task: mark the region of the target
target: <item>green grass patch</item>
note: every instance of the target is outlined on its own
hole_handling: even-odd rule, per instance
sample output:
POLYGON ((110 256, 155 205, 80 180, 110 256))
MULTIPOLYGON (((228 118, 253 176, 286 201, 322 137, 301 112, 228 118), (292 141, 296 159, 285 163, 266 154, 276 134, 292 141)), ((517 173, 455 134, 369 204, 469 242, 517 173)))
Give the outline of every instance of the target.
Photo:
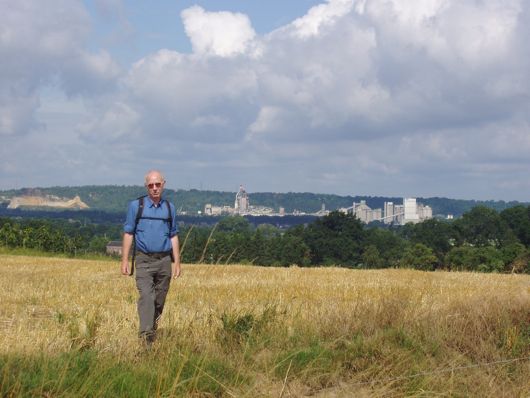
POLYGON ((217 332, 217 342, 226 350, 236 350, 240 347, 245 346, 247 350, 251 345, 255 348, 261 348, 264 344, 269 342, 272 336, 277 335, 281 326, 281 316, 286 313, 279 311, 275 305, 269 305, 257 314, 243 311, 231 312, 226 311, 222 313, 220 317, 221 325, 217 332))
POLYGON ((275 367, 275 375, 280 379, 298 378, 309 385, 315 387, 322 387, 330 385, 333 373, 335 369, 340 362, 338 353, 323 344, 316 341, 308 346, 296 349, 281 355, 275 367))
POLYGON ((27 397, 42 396, 65 397, 75 396, 96 397, 134 397, 183 395, 218 396, 230 395, 230 389, 239 388, 249 382, 250 378, 237 369, 217 358, 195 353, 177 351, 160 353, 156 351, 139 353, 138 358, 132 362, 124 362, 88 349, 68 352, 54 357, 42 356, 34 357, 0 356, 0 396, 9 397, 27 397))

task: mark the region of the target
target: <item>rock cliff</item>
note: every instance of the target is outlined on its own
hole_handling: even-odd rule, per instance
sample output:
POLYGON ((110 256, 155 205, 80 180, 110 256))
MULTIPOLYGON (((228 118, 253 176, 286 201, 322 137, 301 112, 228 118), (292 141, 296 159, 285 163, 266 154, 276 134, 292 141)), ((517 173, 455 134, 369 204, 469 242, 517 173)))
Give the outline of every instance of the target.
POLYGON ((79 196, 75 196, 73 199, 59 198, 54 196, 50 196, 23 196, 13 197, 10 201, 8 208, 11 209, 15 209, 21 207, 46 207, 70 209, 86 209, 90 207, 81 200, 79 196))

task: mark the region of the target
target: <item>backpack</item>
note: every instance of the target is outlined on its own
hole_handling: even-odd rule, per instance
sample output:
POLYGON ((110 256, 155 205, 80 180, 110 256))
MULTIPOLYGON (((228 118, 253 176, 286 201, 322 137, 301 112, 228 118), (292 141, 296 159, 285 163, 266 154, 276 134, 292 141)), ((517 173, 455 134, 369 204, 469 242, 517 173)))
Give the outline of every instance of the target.
MULTIPOLYGON (((133 251, 131 265, 131 271, 129 275, 132 276, 134 272, 136 253, 136 241, 135 237, 138 224, 139 224, 140 219, 160 220, 167 222, 169 227, 170 232, 172 228, 172 221, 173 223, 170 204, 168 200, 164 200, 168 211, 168 218, 150 217, 143 217, 144 202, 144 198, 148 195, 145 195, 137 198, 139 204, 137 212, 135 219, 135 224, 133 232, 133 251)), ((173 261, 173 253, 171 253, 171 257, 173 261)))

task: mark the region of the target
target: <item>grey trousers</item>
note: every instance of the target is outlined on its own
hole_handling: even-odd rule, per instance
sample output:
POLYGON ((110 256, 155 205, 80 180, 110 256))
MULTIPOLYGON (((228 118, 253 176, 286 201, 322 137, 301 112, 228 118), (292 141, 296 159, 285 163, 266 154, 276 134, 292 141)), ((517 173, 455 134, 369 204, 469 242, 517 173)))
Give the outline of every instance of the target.
POLYGON ((139 336, 153 337, 156 330, 158 320, 162 313, 164 306, 167 293, 169 289, 171 278, 171 257, 168 255, 161 258, 152 257, 138 251, 136 258, 136 285, 139 292, 139 297, 137 305, 139 317, 139 336))

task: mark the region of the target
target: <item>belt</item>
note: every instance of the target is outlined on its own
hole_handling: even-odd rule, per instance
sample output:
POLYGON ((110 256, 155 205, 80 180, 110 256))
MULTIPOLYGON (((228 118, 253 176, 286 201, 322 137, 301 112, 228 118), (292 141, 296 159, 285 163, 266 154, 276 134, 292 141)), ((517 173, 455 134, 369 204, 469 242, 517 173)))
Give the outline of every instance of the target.
POLYGON ((171 255, 171 251, 159 252, 152 252, 148 253, 140 251, 140 253, 152 258, 161 259, 167 256, 169 256, 171 255))

